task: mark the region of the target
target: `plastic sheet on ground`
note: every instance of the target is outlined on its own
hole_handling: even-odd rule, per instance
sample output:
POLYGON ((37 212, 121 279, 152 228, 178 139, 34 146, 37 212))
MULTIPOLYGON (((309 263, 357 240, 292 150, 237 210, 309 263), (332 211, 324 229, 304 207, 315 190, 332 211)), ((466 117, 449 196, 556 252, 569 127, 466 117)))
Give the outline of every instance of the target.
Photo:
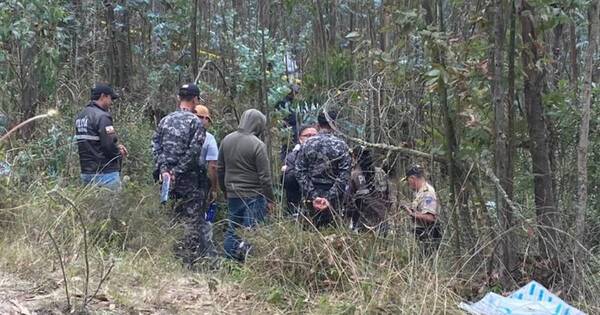
POLYGON ((510 296, 506 297, 493 293, 486 294, 482 300, 472 304, 460 303, 459 307, 471 314, 480 315, 578 315, 586 315, 583 312, 569 305, 552 293, 542 285, 532 280, 530 283, 514 292, 510 296))

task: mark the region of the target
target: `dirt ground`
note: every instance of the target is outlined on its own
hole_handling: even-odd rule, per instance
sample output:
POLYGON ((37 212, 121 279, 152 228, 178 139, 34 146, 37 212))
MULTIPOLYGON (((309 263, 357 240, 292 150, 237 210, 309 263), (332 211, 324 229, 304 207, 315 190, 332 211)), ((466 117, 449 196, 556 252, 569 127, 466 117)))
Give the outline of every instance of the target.
MULTIPOLYGON (((260 300, 254 294, 245 292, 237 285, 224 285, 217 280, 201 274, 168 281, 156 287, 115 288, 111 287, 99 294, 88 304, 87 311, 93 314, 273 314, 278 312, 260 300), (126 303, 120 302, 126 294, 126 303)), ((38 283, 21 279, 13 274, 0 272, 0 314, 65 314, 66 301, 64 288, 58 280, 54 284, 52 280, 38 283)), ((81 305, 82 299, 82 294, 77 291, 71 293, 71 303, 75 305, 81 305)))

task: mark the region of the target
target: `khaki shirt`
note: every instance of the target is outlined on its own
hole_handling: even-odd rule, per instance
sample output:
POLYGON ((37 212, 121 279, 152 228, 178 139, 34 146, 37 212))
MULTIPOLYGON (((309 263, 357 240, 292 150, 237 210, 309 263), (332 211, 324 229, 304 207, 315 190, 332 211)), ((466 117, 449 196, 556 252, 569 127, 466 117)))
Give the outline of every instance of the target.
POLYGON ((422 213, 429 213, 433 215, 437 219, 438 214, 439 210, 439 206, 435 190, 429 183, 425 183, 420 190, 416 191, 411 207, 415 212, 422 213))

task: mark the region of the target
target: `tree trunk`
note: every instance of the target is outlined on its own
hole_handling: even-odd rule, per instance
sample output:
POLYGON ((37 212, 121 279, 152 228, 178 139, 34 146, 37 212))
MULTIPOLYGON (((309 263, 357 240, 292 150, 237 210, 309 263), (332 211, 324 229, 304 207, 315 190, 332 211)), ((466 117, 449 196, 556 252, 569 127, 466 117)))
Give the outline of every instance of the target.
POLYGON ((433 23, 434 21, 434 15, 431 0, 423 0, 422 2, 421 0, 421 5, 425 11, 425 22, 429 25, 433 23))
POLYGON ((266 73, 267 71, 266 46, 265 39, 265 29, 268 25, 268 17, 261 16, 269 11, 264 8, 269 6, 268 1, 260 1, 262 2, 258 10, 259 14, 259 18, 258 20, 264 23, 260 28, 261 40, 261 74, 262 74, 260 94, 261 111, 265 114, 266 118, 266 123, 265 142, 266 142, 269 154, 269 160, 272 161, 274 160, 271 158, 272 146, 270 126, 270 115, 268 103, 268 90, 269 92, 267 77, 266 73))
POLYGON ((105 0, 103 3, 105 7, 106 11, 106 23, 107 39, 108 43, 107 48, 107 78, 109 83, 114 85, 117 81, 118 74, 116 69, 117 65, 117 60, 116 52, 117 50, 115 46, 116 42, 115 33, 113 29, 114 21, 114 9, 112 4, 110 0, 105 0))
MULTIPOLYGON (((597 53, 599 20, 598 11, 599 0, 593 0, 590 5, 589 16, 590 21, 589 32, 589 45, 586 53, 585 68, 585 73, 581 111, 581 122, 579 130, 579 140, 577 148, 577 172, 578 176, 577 191, 577 200, 575 205, 576 215, 575 223, 576 235, 577 240, 584 245, 585 241, 585 227, 586 229, 585 219, 587 208, 588 190, 587 192, 588 178, 587 165, 589 141, 589 128, 591 112, 594 59, 597 53)), ((584 254, 580 248, 576 246, 578 253, 584 254)), ((576 257, 582 258, 586 256, 577 255, 576 257)))
MULTIPOLYGON (((510 181, 509 177, 508 156, 509 152, 508 133, 509 130, 507 102, 505 100, 505 94, 503 86, 503 64, 504 60, 503 54, 505 35, 506 34, 504 19, 505 6, 503 0, 494 0, 494 6, 495 10, 494 14, 493 45, 493 54, 492 102, 494 107, 495 172, 503 189, 506 190, 510 181)), ((501 240, 501 255, 502 265, 501 281, 504 289, 509 289, 513 283, 510 273, 514 267, 515 249, 513 245, 515 240, 513 233, 507 233, 501 240)), ((508 231, 513 227, 513 215, 512 211, 503 198, 502 193, 498 191, 496 194, 496 204, 502 233, 508 231)))
POLYGON ((115 5, 109 0, 105 0, 104 3, 106 10, 106 22, 108 42, 107 49, 107 71, 110 84, 118 87, 129 88, 129 78, 132 70, 131 55, 129 16, 126 0, 120 0, 117 2, 120 9, 115 17, 115 5))
POLYGON ((329 69, 328 47, 327 32, 326 34, 325 24, 323 16, 323 12, 322 5, 320 0, 316 0, 317 18, 317 23, 320 35, 321 44, 323 54, 323 58, 325 67, 324 67, 326 79, 325 80, 327 87, 329 87, 331 81, 329 69))
POLYGON ((331 0, 331 2, 329 8, 330 8, 328 16, 329 20, 329 42, 328 46, 331 47, 335 47, 336 45, 337 31, 337 23, 338 25, 337 16, 337 9, 338 5, 337 0, 331 0))
MULTIPOLYGON (((459 152, 459 149, 454 122, 454 116, 450 109, 447 86, 442 84, 439 97, 440 97, 441 107, 444 121, 447 158, 449 162, 448 169, 450 184, 450 197, 451 205, 456 208, 452 215, 452 220, 455 227, 455 250, 458 255, 462 246, 461 241, 463 237, 467 239, 472 235, 472 227, 470 214, 466 205, 466 196, 463 192, 461 177, 461 171, 457 162, 456 156, 459 152)), ((437 1, 438 24, 440 31, 445 33, 443 2, 442 0, 437 1)), ((445 69, 446 63, 444 53, 441 51, 437 51, 437 62, 445 69)))
POLYGON ((75 20, 73 24, 72 37, 72 41, 71 64, 73 73, 75 77, 78 72, 79 74, 79 35, 80 31, 83 27, 84 21, 82 17, 82 0, 73 0, 72 3, 75 20))
POLYGON ((507 176, 508 178, 505 189, 508 196, 512 201, 513 198, 513 187, 514 165, 513 159, 514 159, 516 152, 514 129, 514 119, 515 111, 514 107, 516 96, 515 86, 516 76, 515 70, 516 50, 516 9, 515 0, 511 0, 509 41, 508 58, 508 86, 507 90, 508 96, 507 105, 508 117, 508 131, 507 135, 508 147, 508 153, 507 176))
POLYGON ((120 75, 119 76, 120 80, 116 86, 128 89, 130 85, 130 77, 133 71, 131 53, 130 23, 129 20, 129 9, 127 4, 127 0, 120 0, 120 5, 123 10, 119 13, 120 21, 118 31, 119 36, 118 45, 119 71, 120 75))
MULTIPOLYGON (((20 109, 24 120, 34 116, 38 106, 39 88, 39 70, 35 65, 34 59, 39 50, 38 46, 34 38, 34 42, 24 47, 19 43, 15 43, 20 53, 19 67, 20 89, 20 109)), ((30 137, 34 129, 35 124, 29 124, 20 129, 20 135, 26 139, 30 137)))
POLYGON ((571 65, 571 77, 570 81, 571 89, 574 96, 578 95, 578 86, 579 72, 577 56, 577 48, 576 46, 577 42, 577 38, 575 22, 574 19, 576 18, 572 12, 571 20, 569 24, 569 45, 571 65))
POLYGON ((198 48, 197 44, 198 34, 197 28, 198 22, 198 2, 201 0, 194 0, 191 25, 191 47, 192 69, 192 77, 197 77, 199 68, 198 61, 198 48))
POLYGON ((563 23, 559 23, 554 27, 553 32, 553 40, 552 47, 553 59, 552 66, 553 70, 552 85, 553 88, 558 88, 558 83, 561 77, 561 70, 562 66, 561 57, 561 47, 563 35, 563 31, 564 27, 563 23))
POLYGON ((559 242, 558 235, 554 227, 560 225, 553 192, 553 185, 549 154, 547 129, 544 119, 544 111, 542 101, 542 92, 544 76, 543 70, 537 66, 543 57, 540 44, 537 40, 537 36, 535 28, 535 15, 533 7, 523 0, 519 12, 523 44, 522 59, 523 68, 526 78, 524 82, 524 96, 530 141, 529 149, 531 154, 533 167, 535 203, 539 235, 539 245, 540 255, 545 258, 555 260, 558 256, 559 242))

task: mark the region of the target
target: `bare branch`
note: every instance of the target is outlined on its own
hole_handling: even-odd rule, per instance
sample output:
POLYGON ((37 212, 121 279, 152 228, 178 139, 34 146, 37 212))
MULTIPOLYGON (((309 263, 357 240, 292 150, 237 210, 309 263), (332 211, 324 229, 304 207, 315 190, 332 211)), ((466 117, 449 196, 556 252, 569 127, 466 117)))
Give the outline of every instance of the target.
POLYGON ((51 240, 59 260, 64 283, 66 299, 67 299, 67 307, 69 311, 71 309, 70 296, 68 288, 68 283, 67 279, 63 260, 63 256, 59 248, 55 239, 52 235, 50 231, 48 231, 48 234, 51 240))

